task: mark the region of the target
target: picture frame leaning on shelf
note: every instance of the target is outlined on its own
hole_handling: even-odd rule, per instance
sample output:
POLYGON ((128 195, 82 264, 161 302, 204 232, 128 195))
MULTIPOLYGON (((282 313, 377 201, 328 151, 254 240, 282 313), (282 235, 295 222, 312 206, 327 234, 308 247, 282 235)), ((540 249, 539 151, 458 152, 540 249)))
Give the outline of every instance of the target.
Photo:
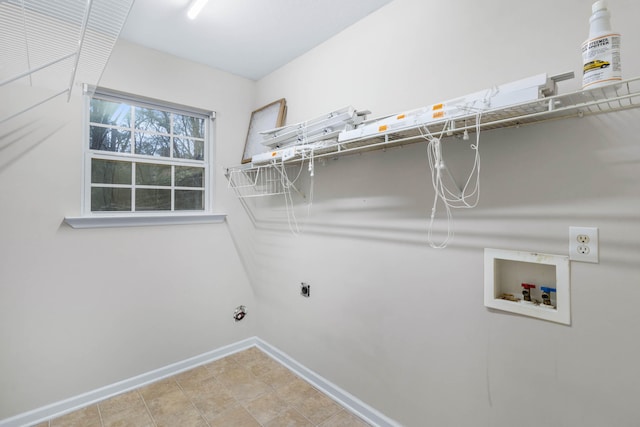
POLYGON ((249 124, 245 146, 242 158, 242 164, 251 162, 254 155, 262 153, 269 149, 262 143, 264 139, 260 132, 283 126, 286 118, 286 100, 283 98, 264 106, 252 112, 249 124))

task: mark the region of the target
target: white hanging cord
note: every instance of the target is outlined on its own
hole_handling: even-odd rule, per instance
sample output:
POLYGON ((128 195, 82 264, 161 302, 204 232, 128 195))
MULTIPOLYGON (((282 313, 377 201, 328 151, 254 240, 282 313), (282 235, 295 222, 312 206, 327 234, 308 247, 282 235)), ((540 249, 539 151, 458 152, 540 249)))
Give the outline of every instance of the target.
MULTIPOLYGON (((445 122, 441 132, 438 136, 433 136, 425 125, 421 130, 422 135, 428 142, 427 151, 432 183, 435 194, 429 222, 427 239, 430 246, 434 248, 445 248, 454 237, 453 220, 451 209, 460 208, 472 208, 477 206, 480 195, 480 158, 479 151, 481 114, 479 111, 476 115, 476 142, 469 147, 475 151, 473 166, 462 189, 455 188, 455 191, 446 186, 443 177, 443 172, 449 173, 443 158, 441 144, 441 139, 449 126, 449 121, 445 122), (435 242, 433 238, 433 229, 439 201, 443 203, 445 209, 447 229, 446 236, 440 243, 435 242)), ((454 179, 449 175, 452 181, 454 179)))
POLYGON ((295 185, 301 175, 304 166, 305 160, 308 156, 309 159, 308 169, 310 174, 309 193, 308 197, 307 214, 307 219, 309 216, 311 211, 311 207, 313 203, 314 177, 314 152, 312 148, 307 156, 306 152, 301 152, 302 160, 296 176, 293 180, 289 179, 285 166, 284 161, 281 161, 280 165, 274 164, 274 167, 281 167, 281 183, 285 199, 285 206, 289 228, 293 235, 298 235, 303 231, 299 223, 295 213, 295 206, 291 190, 297 191, 295 185))
POLYGON ((307 218, 310 216, 312 204, 313 204, 314 190, 314 181, 315 169, 314 150, 315 149, 311 148, 309 158, 309 163, 308 168, 310 177, 308 202, 307 209, 307 218))
POLYGON ((446 192, 442 179, 442 173, 445 167, 442 157, 440 141, 449 125, 449 121, 445 121, 442 130, 438 136, 433 136, 425 125, 423 136, 429 141, 427 149, 432 185, 434 189, 434 199, 429 222, 427 239, 430 246, 434 248, 445 248, 454 235, 452 224, 452 215, 450 206, 444 193, 446 192), (443 200, 446 214, 447 233, 445 240, 440 243, 435 243, 432 236, 432 232, 439 200, 443 200))
POLYGON ((292 198, 291 190, 300 175, 303 168, 303 164, 302 162, 297 175, 293 181, 290 180, 287 173, 284 160, 282 160, 280 165, 281 171, 281 183, 285 199, 285 206, 289 228, 294 235, 300 234, 300 230, 297 219, 295 214, 293 196, 292 198))
POLYGON ((434 189, 434 199, 429 222, 427 239, 430 246, 434 248, 445 248, 454 235, 452 225, 452 219, 451 206, 444 194, 446 190, 443 183, 442 177, 442 173, 445 166, 442 160, 441 153, 440 138, 430 138, 427 150, 431 175, 432 184, 434 189), (437 210, 438 200, 443 200, 446 216, 447 232, 445 240, 440 243, 435 243, 432 235, 433 231, 433 226, 437 210))

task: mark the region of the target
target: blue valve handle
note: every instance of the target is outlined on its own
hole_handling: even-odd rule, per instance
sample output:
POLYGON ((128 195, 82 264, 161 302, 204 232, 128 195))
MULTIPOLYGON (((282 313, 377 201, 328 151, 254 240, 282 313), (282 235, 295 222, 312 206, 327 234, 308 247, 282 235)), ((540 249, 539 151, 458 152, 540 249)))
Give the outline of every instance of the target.
POLYGON ((556 292, 556 288, 546 287, 540 287, 541 291, 547 293, 556 292))

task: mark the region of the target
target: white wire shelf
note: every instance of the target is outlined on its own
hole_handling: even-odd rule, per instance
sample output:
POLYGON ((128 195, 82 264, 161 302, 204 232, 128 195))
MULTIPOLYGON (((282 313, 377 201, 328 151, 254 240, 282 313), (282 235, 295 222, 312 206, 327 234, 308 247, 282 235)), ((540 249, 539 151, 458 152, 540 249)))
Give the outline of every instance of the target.
POLYGON ((284 190, 281 184, 280 174, 276 168, 267 165, 259 167, 235 168, 228 170, 227 177, 229 182, 228 186, 233 189, 237 197, 243 198, 283 194, 284 190))
POLYGON ((74 87, 79 82, 94 85, 98 83, 115 43, 126 20, 134 0, 5 0, 0 2, 0 73, 0 96, 11 97, 10 86, 19 84, 21 89, 30 88, 43 88, 55 94, 41 98, 35 102, 14 99, 8 115, 0 117, 0 125, 66 93, 68 102, 74 87))
MULTIPOLYGON (((312 155, 314 159, 339 156, 374 150, 378 150, 425 141, 424 134, 428 132, 435 135, 459 136, 466 132, 474 132, 478 129, 485 130, 523 126, 543 122, 626 110, 640 107, 640 77, 617 82, 606 86, 551 96, 505 107, 483 111, 481 115, 474 113, 449 119, 444 119, 424 125, 419 125, 399 131, 381 132, 373 136, 368 136, 341 142, 330 142, 314 147, 312 155), (452 120, 455 121, 455 128, 449 127, 452 120)), ((230 182, 230 187, 234 187, 230 177, 242 169, 244 174, 260 173, 264 169, 277 164, 282 165, 299 163, 310 156, 302 150, 298 150, 295 156, 284 161, 277 160, 270 164, 257 166, 250 164, 226 169, 230 182)))
POLYGON ((296 187, 295 182, 301 171, 300 167, 292 167, 288 165, 273 163, 259 166, 254 166, 247 164, 232 168, 227 169, 226 174, 228 181, 228 187, 232 189, 238 198, 242 199, 267 196, 282 195, 291 196, 291 189, 304 198, 305 194, 296 187), (293 183, 290 179, 290 175, 295 178, 293 183))

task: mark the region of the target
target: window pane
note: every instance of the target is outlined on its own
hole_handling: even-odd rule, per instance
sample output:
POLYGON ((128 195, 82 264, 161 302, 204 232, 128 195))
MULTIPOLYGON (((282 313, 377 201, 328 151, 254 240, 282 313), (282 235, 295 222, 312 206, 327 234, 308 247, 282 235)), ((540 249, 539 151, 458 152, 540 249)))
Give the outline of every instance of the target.
POLYGON ((127 188, 92 187, 91 192, 91 211, 131 211, 131 189, 127 188))
POLYGON ((131 118, 131 108, 128 104, 107 101, 96 99, 92 99, 90 105, 90 121, 94 123, 98 123, 116 126, 127 127, 131 127, 130 116, 131 118))
POLYGON ((169 165, 150 164, 142 163, 136 163, 136 184, 143 185, 150 185, 171 186, 171 166, 169 165))
POLYGON ((127 162, 96 159, 95 158, 91 160, 91 183, 114 184, 131 184, 132 167, 131 163, 127 162))
POLYGON ((198 160, 204 160, 204 140, 198 140, 179 138, 174 138, 174 157, 179 158, 191 159, 198 160))
POLYGON ((114 128, 109 128, 94 126, 90 126, 90 149, 114 152, 130 152, 131 148, 130 144, 131 132, 118 130, 114 128))
POLYGON ((175 210, 204 210, 204 199, 203 195, 205 193, 201 190, 175 190, 175 210))
POLYGON ((203 187, 204 175, 204 168, 192 167, 184 167, 176 166, 175 171, 175 185, 185 187, 203 187))
POLYGON ((174 134, 179 135, 183 135, 198 138, 204 138, 204 119, 182 115, 174 114, 174 134))
POLYGON ((135 107, 135 128, 144 131, 150 131, 159 133, 170 134, 170 119, 171 113, 158 110, 140 107, 135 107))
POLYGON ((136 211, 153 210, 171 210, 171 190, 157 189, 136 189, 136 211))
POLYGON ((170 157, 170 137, 162 135, 140 133, 136 132, 135 135, 135 153, 137 154, 166 157, 170 157))

